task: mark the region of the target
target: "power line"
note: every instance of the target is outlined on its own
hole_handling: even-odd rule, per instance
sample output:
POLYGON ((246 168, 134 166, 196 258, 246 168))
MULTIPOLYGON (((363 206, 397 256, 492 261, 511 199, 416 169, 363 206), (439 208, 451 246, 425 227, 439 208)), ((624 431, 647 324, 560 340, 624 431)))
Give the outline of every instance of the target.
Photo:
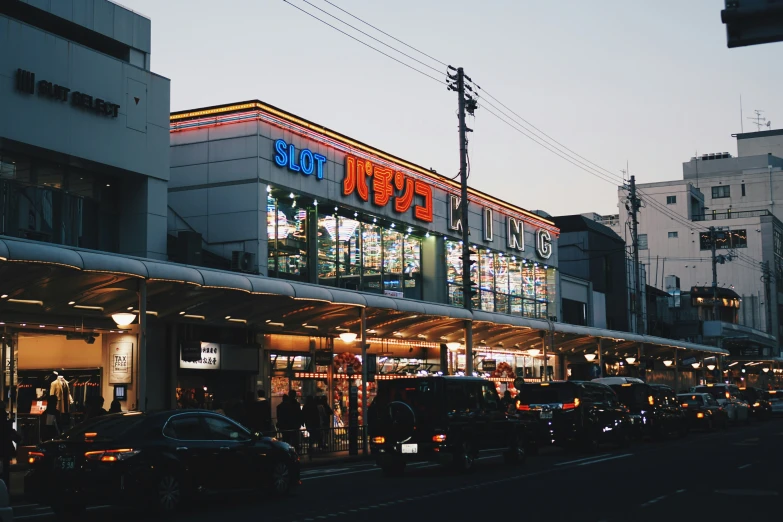
POLYGON ((446 82, 418 69, 409 64, 402 61, 390 55, 344 31, 338 28, 326 21, 298 6, 293 4, 288 0, 282 0, 287 4, 291 6, 326 25, 352 39, 389 58, 400 64, 441 84, 446 86, 446 82))
POLYGON ((348 23, 338 17, 319 7, 313 4, 308 0, 301 0, 305 3, 348 26, 362 34, 385 46, 430 69, 438 73, 442 72, 441 70, 434 67, 405 53, 375 37, 348 23))
POLYGON ((323 0, 328 4, 347 14, 353 18, 359 21, 394 40, 442 65, 447 67, 448 64, 410 45, 386 32, 371 24, 333 3, 328 0, 323 0))

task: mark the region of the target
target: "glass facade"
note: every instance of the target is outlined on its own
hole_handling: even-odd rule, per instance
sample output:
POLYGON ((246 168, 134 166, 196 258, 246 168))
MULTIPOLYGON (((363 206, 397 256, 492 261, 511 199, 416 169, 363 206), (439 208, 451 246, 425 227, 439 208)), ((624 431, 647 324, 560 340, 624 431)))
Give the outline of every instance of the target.
POLYGON ((295 199, 277 199, 268 194, 267 201, 268 270, 269 275, 287 279, 308 281, 308 209, 297 206, 295 199))
POLYGON ((318 283, 326 285, 385 294, 393 296, 421 299, 421 238, 407 233, 335 214, 319 216, 317 229, 318 273, 318 283))
MULTIPOLYGON (((489 311, 523 315, 528 317, 545 318, 555 313, 549 314, 549 306, 555 302, 555 272, 553 268, 502 253, 479 248, 471 250, 471 279, 477 292, 473 302, 474 308, 489 311)), ((449 304, 462 306, 462 244, 457 241, 445 241, 449 304)))
POLYGON ((119 183, 112 178, 73 167, 19 155, 0 154, 0 234, 71 246, 114 252, 119 251, 119 212, 121 199, 119 183))

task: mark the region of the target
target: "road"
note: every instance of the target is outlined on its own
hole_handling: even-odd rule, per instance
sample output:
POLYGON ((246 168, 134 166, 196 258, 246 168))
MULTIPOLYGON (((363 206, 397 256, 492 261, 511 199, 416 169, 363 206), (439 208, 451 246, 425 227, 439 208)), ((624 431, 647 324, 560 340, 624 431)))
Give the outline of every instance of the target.
MULTIPOLYGON (((301 487, 290 497, 280 500, 242 496, 207 500, 168 521, 263 520, 267 522, 312 522, 338 518, 342 521, 396 521, 482 519, 488 515, 516 515, 525 520, 578 520, 582 522, 647 521, 738 520, 751 514, 777 513, 783 496, 783 419, 773 420, 711 433, 693 433, 680 440, 638 443, 626 449, 604 448, 594 454, 567 453, 553 448, 528 458, 523 466, 506 466, 498 455, 483 454, 474 473, 459 475, 439 466, 422 464, 409 467, 404 477, 387 479, 370 462, 306 469, 301 487)), ((96 508, 80 519, 86 522, 102 520, 133 521, 149 519, 144 513, 96 508)), ((32 505, 15 506, 15 520, 55 520, 48 508, 32 505)))

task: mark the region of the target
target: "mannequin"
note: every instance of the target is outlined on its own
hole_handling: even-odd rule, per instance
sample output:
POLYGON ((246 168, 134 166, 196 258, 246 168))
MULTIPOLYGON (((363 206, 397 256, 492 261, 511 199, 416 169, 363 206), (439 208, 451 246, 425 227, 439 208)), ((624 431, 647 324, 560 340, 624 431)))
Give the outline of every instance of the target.
POLYGON ((52 381, 50 388, 50 395, 57 398, 57 410, 62 414, 66 414, 70 412, 70 407, 74 402, 70 392, 69 384, 66 379, 55 371, 53 373, 55 378, 52 381))

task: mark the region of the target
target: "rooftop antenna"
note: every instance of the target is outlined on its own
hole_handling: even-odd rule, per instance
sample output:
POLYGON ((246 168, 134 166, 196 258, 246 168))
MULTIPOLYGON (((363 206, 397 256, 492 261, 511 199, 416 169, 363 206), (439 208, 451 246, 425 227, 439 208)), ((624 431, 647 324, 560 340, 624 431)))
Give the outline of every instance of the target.
POLYGON ((765 127, 770 128, 771 124, 766 118, 761 115, 764 111, 762 110, 754 110, 756 116, 748 117, 748 119, 752 120, 757 127, 757 131, 759 132, 762 130, 762 126, 767 126, 765 127))
POLYGON ((741 133, 744 133, 744 120, 743 116, 742 97, 740 93, 740 117, 741 129, 741 133))

